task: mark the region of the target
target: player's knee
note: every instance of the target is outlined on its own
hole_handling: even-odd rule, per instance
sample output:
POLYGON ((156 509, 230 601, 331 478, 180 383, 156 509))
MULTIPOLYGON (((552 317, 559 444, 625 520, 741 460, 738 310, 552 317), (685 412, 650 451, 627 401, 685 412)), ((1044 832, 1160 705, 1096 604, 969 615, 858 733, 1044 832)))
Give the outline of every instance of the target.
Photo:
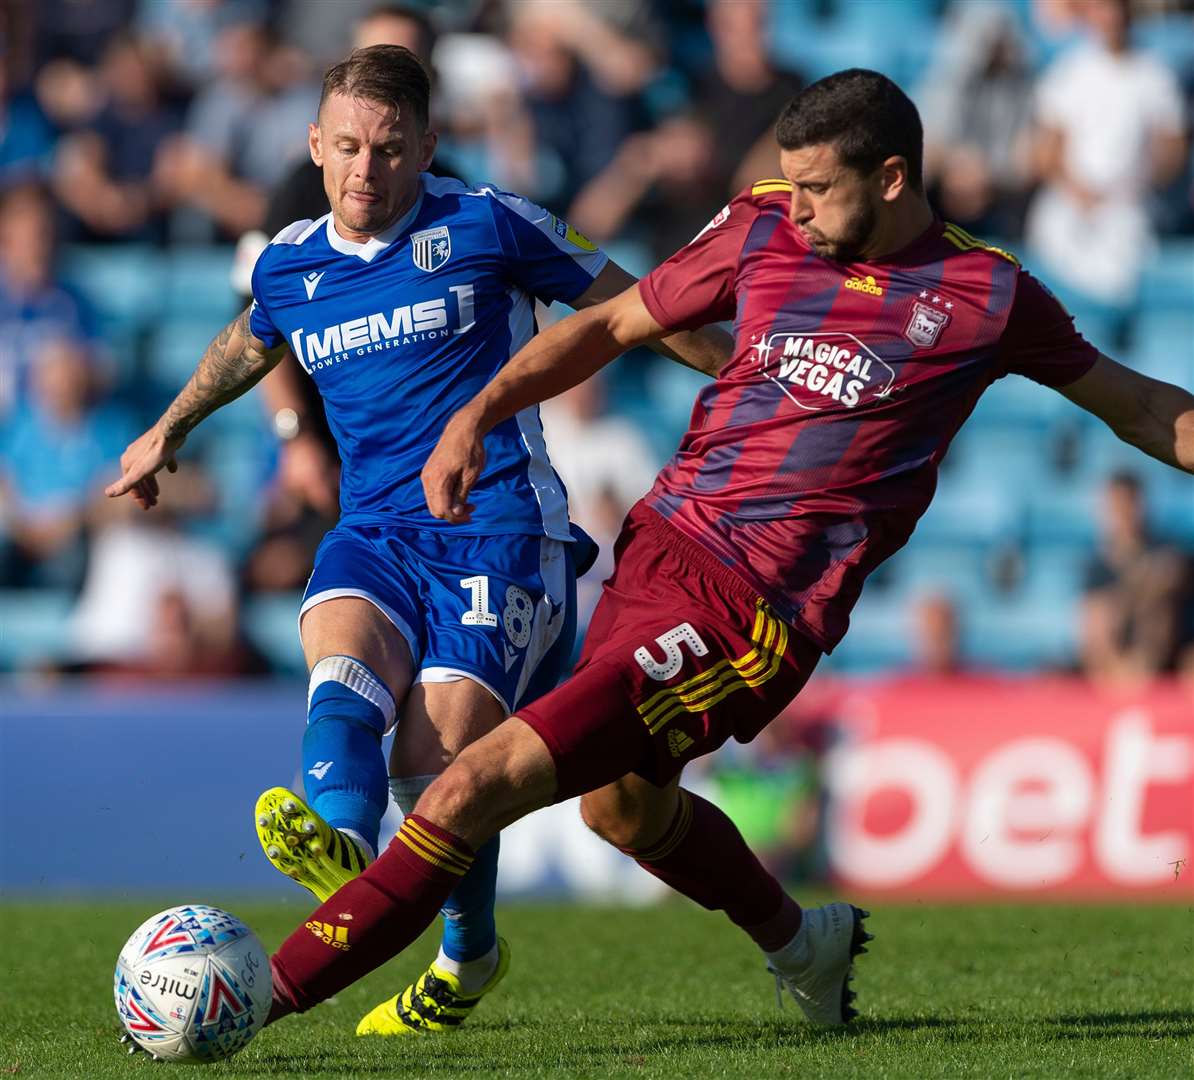
POLYGON ((430 785, 417 804, 415 812, 464 837, 476 837, 490 832, 490 819, 496 817, 502 802, 503 778, 500 772, 475 755, 465 752, 430 785))
POLYGON ((643 830, 642 816, 632 801, 620 796, 616 789, 607 788, 584 795, 581 801, 581 816, 586 826, 602 839, 614 846, 623 849, 633 849, 641 837, 643 830))

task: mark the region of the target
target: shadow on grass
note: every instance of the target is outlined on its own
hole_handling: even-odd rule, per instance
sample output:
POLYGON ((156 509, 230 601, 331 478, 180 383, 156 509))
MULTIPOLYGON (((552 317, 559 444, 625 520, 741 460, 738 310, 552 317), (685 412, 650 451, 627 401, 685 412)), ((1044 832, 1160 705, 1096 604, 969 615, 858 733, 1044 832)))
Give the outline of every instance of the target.
MULTIPOLYGON (((486 1041, 482 1049, 472 1041, 452 1047, 442 1041, 433 1047, 422 1047, 417 1057, 418 1072, 425 1075, 457 1075, 510 1074, 522 1068, 549 1068, 563 1072, 575 1071, 591 1073, 628 1064, 639 1065, 692 1051, 715 1051, 752 1047, 762 1051, 827 1044, 852 1037, 922 1029, 961 1033, 969 1024, 941 1017, 906 1018, 861 1019, 844 1028, 822 1028, 776 1021, 731 1031, 717 1030, 717 1021, 672 1019, 657 1024, 643 1023, 641 1034, 631 1037, 619 1033, 605 1039, 597 1033, 583 1046, 559 1047, 549 1055, 518 1040, 502 1046, 486 1041)), ((403 1067, 407 1054, 399 1053, 389 1060, 375 1061, 346 1049, 329 1048, 317 1055, 296 1053, 269 1053, 235 1062, 229 1072, 237 1072, 236 1064, 243 1064, 245 1072, 255 1074, 299 1072, 308 1075, 393 1075, 403 1067)), ((501 1037, 525 1029, 523 1025, 517 1023, 477 1026, 475 1034, 501 1037)))
POLYGON ((1120 1011, 1065 1015, 1050 1018, 1045 1022, 1058 1028, 1053 1036, 1063 1038, 1115 1038, 1130 1037, 1151 1038, 1194 1037, 1194 1011, 1179 1009, 1172 1010, 1120 1011))

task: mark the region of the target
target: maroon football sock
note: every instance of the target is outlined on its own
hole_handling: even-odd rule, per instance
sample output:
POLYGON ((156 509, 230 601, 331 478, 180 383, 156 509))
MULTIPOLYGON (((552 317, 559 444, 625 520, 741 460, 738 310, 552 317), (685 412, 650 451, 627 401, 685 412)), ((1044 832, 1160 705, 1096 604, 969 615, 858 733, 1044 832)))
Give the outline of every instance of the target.
POLYGON ((682 789, 677 813, 664 836, 649 851, 624 850, 643 868, 679 892, 710 910, 724 910, 729 918, 751 936, 763 951, 775 951, 788 943, 800 927, 801 910, 750 850, 737 828, 721 810, 705 800, 682 789))
POLYGON ((417 815, 409 815, 389 847, 363 874, 338 890, 285 941, 271 960, 275 996, 284 1011, 304 1011, 324 1000, 390 959, 417 938, 430 924, 473 861, 473 851, 456 836, 417 815))

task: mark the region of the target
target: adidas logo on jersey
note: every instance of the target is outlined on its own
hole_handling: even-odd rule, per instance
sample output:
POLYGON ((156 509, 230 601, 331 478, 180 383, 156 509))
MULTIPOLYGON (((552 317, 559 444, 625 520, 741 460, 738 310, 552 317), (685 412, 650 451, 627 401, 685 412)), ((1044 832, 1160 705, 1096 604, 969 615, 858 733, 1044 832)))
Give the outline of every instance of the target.
POLYGON ((316 937, 330 947, 344 951, 348 951, 351 947, 348 942, 348 928, 343 926, 336 926, 320 921, 310 920, 305 923, 305 927, 316 937))
POLYGON ((884 289, 878 285, 875 278, 868 274, 865 278, 855 277, 848 278, 844 283, 844 288, 854 291, 880 297, 884 295, 884 289))

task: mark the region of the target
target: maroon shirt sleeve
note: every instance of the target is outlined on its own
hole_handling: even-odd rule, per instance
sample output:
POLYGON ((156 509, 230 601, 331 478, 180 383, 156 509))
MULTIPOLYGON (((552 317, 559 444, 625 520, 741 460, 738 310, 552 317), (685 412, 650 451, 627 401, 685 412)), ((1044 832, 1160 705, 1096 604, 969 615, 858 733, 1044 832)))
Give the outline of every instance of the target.
POLYGON ((692 329, 712 323, 732 319, 736 312, 735 282, 740 254, 758 210, 748 195, 742 195, 721 210, 693 240, 639 282, 640 296, 653 318, 667 330, 692 329))
POLYGON ((1024 375, 1045 386, 1058 387, 1070 384, 1088 372, 1101 354, 1077 331, 1072 317, 1047 288, 1030 273, 1020 270, 1016 291, 1005 329, 999 343, 999 353, 1004 371, 1024 375))

